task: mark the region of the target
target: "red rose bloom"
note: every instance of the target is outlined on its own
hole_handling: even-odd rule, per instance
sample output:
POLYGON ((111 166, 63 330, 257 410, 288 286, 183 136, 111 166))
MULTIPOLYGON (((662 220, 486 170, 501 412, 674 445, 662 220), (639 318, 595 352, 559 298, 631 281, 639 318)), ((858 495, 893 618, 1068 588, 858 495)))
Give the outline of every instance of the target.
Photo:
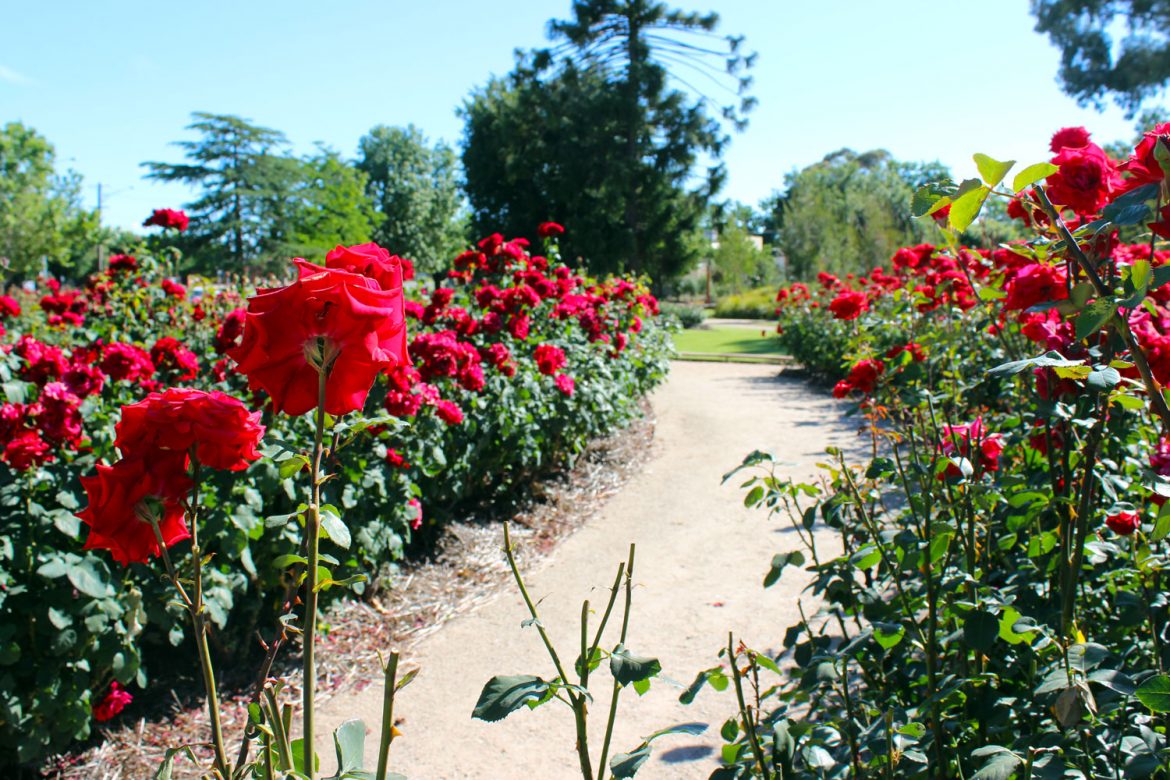
POLYGON ((407 502, 414 510, 414 517, 410 523, 411 530, 417 530, 422 526, 423 520, 423 511, 420 503, 417 498, 412 498, 407 502))
POLYGON ((573 378, 563 373, 556 376, 554 380, 557 388, 561 393, 567 397, 573 397, 575 390, 575 382, 573 378))
POLYGON ((830 302, 829 307, 835 318, 841 320, 852 320, 856 319, 869 308, 869 299, 865 292, 857 291, 844 291, 839 294, 830 302))
POLYGON ((115 254, 110 257, 108 263, 109 270, 112 272, 127 271, 131 271, 136 269, 138 264, 134 256, 123 254, 115 254))
POLYGON ((463 421, 464 417, 463 413, 459 406, 452 402, 447 400, 439 400, 434 404, 436 413, 440 419, 450 426, 457 425, 463 421))
POLYGON ((564 234, 564 227, 557 223, 552 221, 540 223, 538 227, 538 235, 543 238, 556 237, 564 234))
POLYGON ((168 547, 190 536, 180 502, 193 485, 184 468, 182 457, 126 458, 111 466, 98 465, 96 476, 85 477, 81 480, 88 497, 88 506, 76 515, 91 529, 83 549, 108 549, 116 561, 125 564, 143 562, 161 553, 152 525, 145 517, 154 516, 159 523, 164 544, 168 547))
POLYGON ((159 339, 152 347, 149 354, 150 359, 158 371, 174 372, 176 381, 188 381, 197 377, 199 372, 198 360, 194 353, 176 339, 168 336, 159 339))
POLYGON ((401 290, 404 278, 411 278, 404 275, 403 260, 375 243, 371 242, 348 247, 338 246, 326 255, 326 268, 338 269, 365 276, 375 280, 385 291, 401 290))
POLYGON ((1050 149, 1054 154, 1058 153, 1065 148, 1081 148, 1087 146, 1090 142, 1090 133, 1083 127, 1066 127, 1056 132, 1052 137, 1050 144, 1050 149))
POLYGON ((1093 143, 1082 147, 1065 147, 1051 161, 1061 169, 1048 177, 1048 194, 1053 203, 1064 205, 1083 215, 1097 213, 1108 200, 1116 184, 1121 184, 1113 163, 1102 149, 1093 143))
POLYGON ((10 317, 19 316, 21 312, 21 308, 18 302, 10 296, 4 295, 0 295, 0 319, 6 319, 10 317))
POLYGON ((150 217, 144 221, 143 226, 158 226, 164 228, 173 228, 180 232, 185 231, 189 225, 189 218, 183 210, 167 209, 155 209, 150 217))
POLYGON ((247 312, 243 309, 235 309, 226 315, 221 324, 214 341, 216 352, 221 354, 237 346, 244 329, 247 312))
POLYGON ((25 429, 19 431, 9 440, 0 454, 0 458, 15 470, 26 471, 34 466, 55 460, 50 447, 41 437, 37 431, 25 429))
POLYGON ((1106 526, 1116 533, 1123 536, 1127 536, 1131 535, 1140 528, 1141 522, 1140 516, 1136 513, 1130 512, 1120 512, 1120 513, 1107 516, 1106 521, 1106 526))
POLYGON ((860 361, 852 367, 845 381, 851 388, 868 395, 874 391, 878 379, 885 369, 885 365, 882 360, 865 359, 860 361))
POLYGON ((180 300, 185 299, 187 291, 185 286, 168 278, 164 278, 160 285, 162 290, 170 297, 180 300))
POLYGON ((133 700, 133 696, 116 681, 112 681, 109 690, 103 699, 92 707, 93 718, 99 722, 107 722, 119 714, 133 700))
POLYGON ((299 279, 286 287, 260 291, 250 299, 242 343, 229 352, 253 388, 267 391, 277 409, 291 415, 302 415, 317 406, 319 369, 327 374, 325 411, 336 416, 360 409, 377 374, 408 362, 402 289, 384 290, 372 278, 340 270, 323 268, 298 259, 299 279))
POLYGON ((1007 295, 1002 306, 1005 311, 1025 310, 1041 303, 1067 299, 1066 273, 1063 268, 1042 263, 1033 263, 1022 268, 1007 284, 1007 295))
POLYGON ((257 449, 265 430, 260 423, 261 411, 249 412, 242 402, 220 391, 207 392, 183 388, 169 388, 160 393, 151 393, 143 401, 122 407, 121 420, 117 423, 115 444, 125 456, 153 457, 160 451, 182 456, 194 449, 196 458, 202 464, 215 469, 237 471, 244 469, 261 456, 257 449))
POLYGON ((155 367, 148 354, 140 348, 131 344, 115 342, 110 344, 103 349, 103 354, 100 364, 101 369, 114 381, 124 380, 137 381, 148 379, 155 373, 155 367))
POLYGON ((539 372, 545 375, 551 376, 557 373, 566 363, 566 357, 563 351, 554 345, 550 344, 541 344, 535 349, 534 356, 539 372))

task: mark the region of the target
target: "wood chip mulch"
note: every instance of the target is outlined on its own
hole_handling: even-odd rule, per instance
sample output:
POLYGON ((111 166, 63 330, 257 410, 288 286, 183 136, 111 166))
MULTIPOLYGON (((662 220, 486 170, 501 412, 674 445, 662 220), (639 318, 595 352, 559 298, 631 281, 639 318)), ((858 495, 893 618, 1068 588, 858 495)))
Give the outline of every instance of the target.
MULTIPOLYGON (((329 631, 318 639, 319 676, 317 701, 325 701, 343 691, 360 690, 382 677, 377 652, 395 648, 406 655, 418 641, 440 629, 446 622, 491 600, 513 583, 503 555, 503 529, 497 518, 471 517, 447 526, 434 552, 425 560, 404 560, 393 575, 382 580, 376 593, 362 600, 345 600, 332 606, 321 620, 329 631)), ((613 436, 592 443, 571 467, 533 485, 528 498, 511 520, 518 564, 526 569, 594 515, 651 456, 655 424, 648 404, 644 404, 644 417, 613 436)), ((168 748, 200 742, 208 733, 207 713, 198 686, 170 689, 169 702, 158 704, 136 721, 101 730, 95 739, 79 750, 53 758, 41 769, 41 777, 56 780, 136 780, 153 777, 168 748)), ((229 755, 234 759, 246 713, 247 692, 227 696, 222 708, 229 755)), ((291 702, 300 699, 301 680, 295 647, 286 648, 273 675, 287 682, 291 702)), ((175 778, 195 778, 205 776, 184 757, 176 763, 175 778)), ((196 747, 196 755, 209 764, 211 751, 196 747)), ((400 675, 412 668, 406 663, 400 675)))

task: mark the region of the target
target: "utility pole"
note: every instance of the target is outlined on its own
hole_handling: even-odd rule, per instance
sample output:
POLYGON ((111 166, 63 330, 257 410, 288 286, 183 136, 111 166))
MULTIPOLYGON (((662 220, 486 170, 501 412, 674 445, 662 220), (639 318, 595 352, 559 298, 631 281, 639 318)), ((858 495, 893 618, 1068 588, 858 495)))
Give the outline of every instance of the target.
POLYGON ((104 251, 104 237, 102 233, 102 185, 99 181, 97 184, 97 204, 98 234, 97 257, 99 271, 105 271, 106 267, 104 251))

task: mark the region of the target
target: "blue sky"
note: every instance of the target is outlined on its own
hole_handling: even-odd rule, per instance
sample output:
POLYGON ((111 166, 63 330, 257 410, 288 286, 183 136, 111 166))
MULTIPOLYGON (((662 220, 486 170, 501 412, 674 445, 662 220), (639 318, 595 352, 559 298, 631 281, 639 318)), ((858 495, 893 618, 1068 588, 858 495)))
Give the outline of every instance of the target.
MULTIPOLYGON (((359 138, 375 124, 418 124, 431 138, 457 142, 462 128, 454 110, 476 86, 511 69, 513 48, 543 45, 546 20, 568 15, 569 0, 429 0, 336 0, 332 2, 250 0, 171 3, 0 0, 5 42, 0 49, 0 123, 19 119, 55 143, 60 163, 84 175, 86 203, 93 205, 98 181, 104 185, 105 222, 134 228, 156 207, 176 207, 191 196, 183 187, 143 181, 140 161, 179 161, 179 151, 168 143, 183 138, 192 110, 237 114, 284 132, 300 153, 319 141, 352 156, 359 138)), ((1049 135, 1061 126, 1084 124, 1101 143, 1131 136, 1132 126, 1116 108, 1102 113, 1078 108, 1055 84, 1059 53, 1033 27, 1027 0, 991 0, 975 3, 754 0, 728 0, 695 4, 679 0, 679 7, 720 12, 721 32, 743 34, 759 54, 754 91, 760 103, 746 132, 735 137, 726 158, 730 178, 723 195, 754 204, 783 185, 784 175, 842 147, 888 149, 899 159, 940 160, 961 176, 973 173, 972 152, 1029 163, 1045 158, 1049 135)))

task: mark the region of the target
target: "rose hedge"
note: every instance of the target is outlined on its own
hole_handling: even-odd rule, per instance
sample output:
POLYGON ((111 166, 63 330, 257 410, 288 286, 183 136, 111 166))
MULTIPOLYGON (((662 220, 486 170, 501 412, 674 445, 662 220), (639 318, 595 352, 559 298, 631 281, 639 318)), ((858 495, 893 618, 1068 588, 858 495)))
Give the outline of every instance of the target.
MULTIPOLYGON (((908 247, 863 278, 821 278, 779 291, 779 330, 788 350, 858 407, 868 453, 831 451, 819 483, 793 482, 771 456, 756 452, 745 461, 747 502, 788 518, 803 544, 777 553, 763 584, 772 585, 789 565, 806 569, 822 608, 786 630, 780 656, 731 646, 721 655, 740 672, 749 703, 723 726, 725 766, 714 777, 825 777, 1128 778, 1167 777, 1170 696, 1170 602, 1165 598, 1170 549, 1170 420, 1162 389, 1170 380, 1170 254, 1161 243, 1169 236, 1170 124, 1151 130, 1122 165, 1110 160, 1079 127, 1059 132, 1053 140, 1053 163, 1027 167, 1005 188, 1006 164, 976 154, 981 179, 932 185, 916 195, 915 210, 944 224, 943 245, 908 247), (956 243, 988 196, 1008 199, 1008 212, 1037 232, 1033 242, 988 250, 968 249, 956 243), (837 537, 834 546, 816 542, 818 525, 837 537)), ((722 665, 704 672, 685 697, 707 684, 723 688, 734 673, 722 665)))
MULTIPOLYGON (((244 328, 243 297, 248 291, 203 283, 190 290, 165 276, 155 258, 119 255, 80 289, 49 287, 0 297, 0 497, 5 529, 0 542, 0 762, 28 763, 89 735, 95 718, 111 718, 149 679, 145 664, 184 643, 185 615, 177 604, 165 609, 170 585, 154 566, 112 563, 110 553, 85 550, 89 532, 75 515, 87 504, 81 478, 118 459, 114 440, 119 408, 171 387, 224 392, 249 401, 268 430, 266 455, 239 472, 210 471, 201 482, 201 545, 212 558, 204 570, 205 597, 220 653, 247 653, 256 627, 266 632, 281 610, 287 568, 279 558, 299 544, 302 528, 292 517, 302 504, 292 479, 306 464, 288 453, 312 449, 309 420, 274 414, 266 392, 250 390, 231 359, 244 328)), ((556 260, 530 254, 527 243, 495 235, 456 259, 444 287, 418 287, 405 305, 411 365, 380 375, 363 410, 336 418, 335 435, 355 439, 355 445, 339 449, 331 470, 341 475, 324 485, 326 503, 345 509, 346 525, 326 523, 335 578, 372 573, 399 559, 412 539, 432 536, 445 519, 479 503, 518 496, 535 475, 574 457, 590 439, 623 426, 638 415, 640 399, 666 376, 670 334, 657 322, 657 303, 640 281, 585 279, 556 260)), ((330 253, 328 264, 370 274, 369 264, 389 255, 366 244, 330 253)), ((149 418, 139 418, 123 441, 150 436, 149 418)), ((233 430, 241 421, 213 420, 206 429, 233 430)), ((181 542, 172 552, 179 567, 188 548, 181 542)))

